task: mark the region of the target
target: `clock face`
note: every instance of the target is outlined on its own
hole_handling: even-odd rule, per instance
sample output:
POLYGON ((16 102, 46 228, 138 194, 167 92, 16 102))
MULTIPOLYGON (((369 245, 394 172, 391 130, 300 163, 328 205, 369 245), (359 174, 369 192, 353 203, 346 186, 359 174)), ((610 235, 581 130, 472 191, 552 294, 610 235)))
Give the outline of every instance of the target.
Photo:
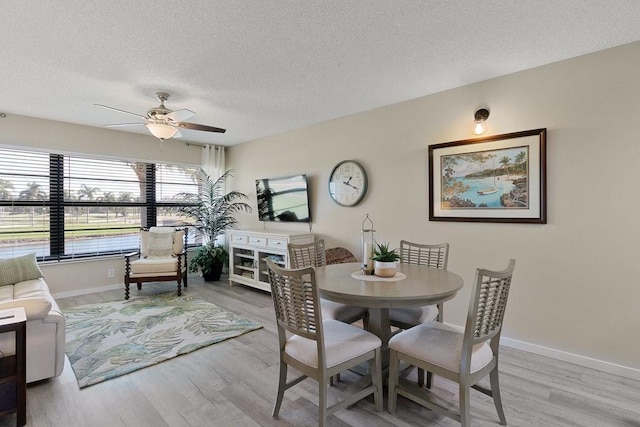
POLYGON ((366 194, 368 183, 366 172, 361 164, 352 160, 346 160, 337 164, 333 169, 329 178, 329 192, 333 200, 341 206, 354 206, 360 202, 366 194))

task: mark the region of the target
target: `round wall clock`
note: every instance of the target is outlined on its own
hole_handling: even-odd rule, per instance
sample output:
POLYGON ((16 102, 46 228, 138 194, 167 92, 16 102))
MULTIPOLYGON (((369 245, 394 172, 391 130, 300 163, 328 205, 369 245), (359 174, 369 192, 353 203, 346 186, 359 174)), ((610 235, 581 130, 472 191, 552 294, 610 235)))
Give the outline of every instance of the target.
POLYGON ((368 185, 368 180, 366 172, 363 166, 355 160, 345 160, 338 163, 333 169, 330 175, 328 184, 329 194, 336 203, 342 206, 355 206, 363 199, 366 193, 368 185))

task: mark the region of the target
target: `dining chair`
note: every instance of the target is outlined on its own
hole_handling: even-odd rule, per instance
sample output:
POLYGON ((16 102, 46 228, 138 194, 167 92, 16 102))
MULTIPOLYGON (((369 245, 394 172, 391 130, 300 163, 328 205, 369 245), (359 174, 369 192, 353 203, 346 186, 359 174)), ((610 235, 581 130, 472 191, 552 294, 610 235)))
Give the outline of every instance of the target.
POLYGON ((373 394, 375 407, 378 412, 382 411, 381 340, 376 336, 358 327, 332 319, 323 319, 318 288, 316 282, 315 268, 311 267, 296 269, 285 269, 267 259, 269 280, 276 318, 279 342, 280 367, 278 389, 272 417, 277 417, 282 403, 285 391, 308 377, 317 381, 319 386, 319 425, 323 426, 328 416, 339 410, 355 404, 363 398, 373 394), (353 391, 349 388, 342 393, 338 402, 328 407, 328 382, 330 378, 345 370, 368 361, 371 378, 361 390, 353 391), (287 373, 289 365, 303 374, 287 382, 287 373))
MULTIPOLYGON (((431 244, 423 244, 413 243, 405 240, 401 240, 400 245, 400 263, 423 265, 431 267, 446 270, 448 262, 449 243, 431 244)), ((399 308, 393 308, 389 309, 390 324, 395 327, 405 330, 420 324, 434 320, 443 321, 443 303, 421 307, 399 308)), ((418 368, 418 383, 421 388, 424 384, 424 371, 418 368)), ((427 389, 431 386, 432 377, 431 373, 427 373, 427 389)))
MULTIPOLYGON (((314 267, 322 267, 328 265, 325 248, 325 243, 322 238, 311 243, 305 244, 288 243, 289 263, 291 268, 314 267)), ((336 302, 321 298, 321 307, 324 319, 333 319, 348 323, 353 323, 359 320, 363 320, 366 324, 366 317, 368 313, 368 309, 364 307, 353 306, 336 302)))
POLYGON ((504 315, 516 260, 511 259, 506 269, 502 271, 494 271, 477 268, 464 332, 460 332, 455 328, 435 321, 427 322, 395 335, 389 342, 390 354, 388 412, 394 414, 397 406, 397 395, 401 395, 440 414, 448 416, 460 422, 462 426, 470 426, 470 388, 473 388, 493 398, 501 424, 506 425, 499 387, 498 370, 499 345, 504 315), (400 381, 398 367, 401 360, 455 382, 459 384, 459 411, 455 412, 450 409, 435 402, 431 397, 437 397, 433 391, 418 387, 404 379, 400 381), (477 383, 488 374, 490 379, 490 389, 481 386, 477 383))

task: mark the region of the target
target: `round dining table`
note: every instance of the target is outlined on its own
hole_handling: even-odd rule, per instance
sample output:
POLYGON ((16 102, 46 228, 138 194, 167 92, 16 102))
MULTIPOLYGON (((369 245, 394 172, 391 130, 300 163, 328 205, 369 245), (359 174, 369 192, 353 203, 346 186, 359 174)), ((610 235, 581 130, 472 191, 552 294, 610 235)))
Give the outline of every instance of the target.
POLYGON ((464 282, 460 276, 449 271, 420 265, 398 263, 396 276, 392 278, 383 278, 371 275, 367 276, 362 273, 360 263, 345 263, 325 266, 316 269, 316 282, 322 297, 337 302, 370 308, 367 329, 382 339, 383 359, 383 366, 388 366, 388 342, 392 335, 389 314, 389 308, 408 307, 416 307, 437 304, 452 299, 463 286, 464 282))

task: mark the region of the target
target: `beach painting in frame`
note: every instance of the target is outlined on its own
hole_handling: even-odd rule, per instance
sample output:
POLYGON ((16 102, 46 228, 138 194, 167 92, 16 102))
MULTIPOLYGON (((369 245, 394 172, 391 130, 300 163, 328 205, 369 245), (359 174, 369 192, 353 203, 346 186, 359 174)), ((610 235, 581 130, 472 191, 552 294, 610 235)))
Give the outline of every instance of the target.
POLYGON ((429 220, 449 221, 513 222, 546 223, 546 129, 535 130, 513 133, 433 145, 429 147, 429 166, 430 170, 429 193, 430 205, 429 220))

